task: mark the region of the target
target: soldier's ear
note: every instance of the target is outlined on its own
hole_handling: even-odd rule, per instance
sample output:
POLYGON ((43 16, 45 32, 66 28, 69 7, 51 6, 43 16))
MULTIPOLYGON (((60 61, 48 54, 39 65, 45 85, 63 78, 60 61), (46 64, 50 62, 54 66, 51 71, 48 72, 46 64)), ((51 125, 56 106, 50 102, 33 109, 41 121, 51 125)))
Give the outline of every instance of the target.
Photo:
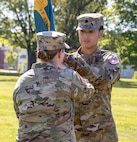
POLYGON ((103 36, 104 30, 99 30, 99 38, 103 36))

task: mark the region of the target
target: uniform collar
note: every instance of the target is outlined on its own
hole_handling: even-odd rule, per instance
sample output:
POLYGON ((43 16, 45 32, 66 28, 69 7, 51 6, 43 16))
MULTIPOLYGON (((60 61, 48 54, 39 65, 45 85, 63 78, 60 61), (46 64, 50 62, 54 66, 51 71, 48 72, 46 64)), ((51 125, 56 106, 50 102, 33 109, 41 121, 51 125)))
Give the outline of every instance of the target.
POLYGON ((31 68, 33 69, 38 68, 42 68, 46 66, 51 66, 55 68, 56 68, 55 65, 51 64, 53 63, 47 62, 40 62, 36 63, 33 63, 31 68))
MULTIPOLYGON (((77 50, 76 52, 78 52, 76 53, 82 55, 83 53, 81 51, 81 47, 82 49, 81 45, 77 50)), ((89 55, 93 55, 101 51, 101 50, 98 46, 96 50, 94 53, 93 53, 89 55)))

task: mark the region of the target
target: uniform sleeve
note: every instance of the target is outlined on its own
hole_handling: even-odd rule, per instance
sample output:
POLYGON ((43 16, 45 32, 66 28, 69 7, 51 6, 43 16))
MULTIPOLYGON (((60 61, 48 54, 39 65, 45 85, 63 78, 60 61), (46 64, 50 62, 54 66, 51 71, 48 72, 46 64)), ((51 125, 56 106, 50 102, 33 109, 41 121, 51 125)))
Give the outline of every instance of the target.
POLYGON ((91 82, 95 88, 100 90, 105 89, 103 88, 109 86, 107 85, 111 85, 113 84, 120 79, 120 75, 121 69, 120 67, 121 65, 119 56, 115 53, 109 55, 107 55, 104 60, 103 64, 99 67, 96 67, 92 65, 87 64, 81 57, 77 57, 77 66, 75 66, 75 70, 81 75, 85 77, 85 78, 89 80, 90 84, 91 82))
POLYGON ((94 89, 93 85, 88 82, 87 80, 82 77, 75 71, 73 72, 72 81, 71 96, 75 101, 79 102, 83 102, 89 100, 94 93, 95 90, 94 89))
POLYGON ((19 78, 14 88, 13 92, 12 96, 13 94, 13 105, 17 118, 19 118, 19 112, 17 100, 17 96, 19 91, 19 88, 21 88, 21 79, 19 78))
POLYGON ((100 89, 104 89, 103 88, 113 84, 119 80, 120 78, 121 68, 121 64, 119 56, 115 53, 108 55, 104 61, 104 62, 100 68, 99 67, 99 72, 98 72, 100 76, 100 79, 97 79, 95 83, 95 86, 99 86, 100 89))
POLYGON ((25 86, 27 82, 28 84, 28 81, 33 79, 35 74, 34 70, 32 69, 28 71, 21 76, 19 77, 18 81, 17 81, 15 86, 13 90, 12 96, 13 100, 13 105, 17 118, 19 118, 19 108, 20 102, 19 98, 20 92, 21 94, 24 86, 24 84, 25 86))
MULTIPOLYGON (((96 86, 96 88, 101 89, 101 90, 113 84, 120 79, 121 66, 120 59, 117 54, 113 53, 115 54, 111 54, 107 56, 106 57, 104 60, 104 61, 100 68, 99 69, 98 67, 96 72, 94 71, 95 74, 97 74, 97 77, 95 81, 94 82, 94 86, 96 86)), ((92 83, 92 77, 91 79, 90 75, 86 78, 90 78, 89 79, 92 83)), ((91 65, 90 70, 92 73, 92 67, 91 65)))

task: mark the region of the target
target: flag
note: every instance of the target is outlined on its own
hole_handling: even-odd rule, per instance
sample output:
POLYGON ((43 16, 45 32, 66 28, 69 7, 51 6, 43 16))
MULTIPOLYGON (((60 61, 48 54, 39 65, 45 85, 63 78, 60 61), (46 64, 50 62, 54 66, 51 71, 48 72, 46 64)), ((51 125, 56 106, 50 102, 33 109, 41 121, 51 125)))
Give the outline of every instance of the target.
POLYGON ((52 5, 51 0, 34 0, 34 18, 36 30, 37 34, 38 32, 47 31, 55 31, 54 17, 52 5))

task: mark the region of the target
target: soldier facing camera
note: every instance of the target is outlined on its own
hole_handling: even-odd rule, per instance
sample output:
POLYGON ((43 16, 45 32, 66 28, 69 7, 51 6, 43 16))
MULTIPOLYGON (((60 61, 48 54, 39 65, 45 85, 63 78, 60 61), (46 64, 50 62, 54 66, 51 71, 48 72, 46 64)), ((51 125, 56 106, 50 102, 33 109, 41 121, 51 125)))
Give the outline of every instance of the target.
POLYGON ((77 50, 77 51, 71 54, 67 54, 65 61, 66 64, 71 67, 84 77, 89 80, 90 84, 91 82, 95 88, 95 93, 88 102, 79 104, 76 110, 75 119, 75 125, 77 142, 117 142, 118 138, 117 134, 116 127, 113 117, 111 107, 111 93, 113 84, 120 79, 120 60, 119 56, 115 53, 111 51, 105 50, 99 48, 98 43, 99 39, 103 36, 104 26, 103 14, 91 13, 86 13, 88 14, 83 14, 77 17, 78 22, 77 31, 78 31, 79 41, 81 45, 77 50))

